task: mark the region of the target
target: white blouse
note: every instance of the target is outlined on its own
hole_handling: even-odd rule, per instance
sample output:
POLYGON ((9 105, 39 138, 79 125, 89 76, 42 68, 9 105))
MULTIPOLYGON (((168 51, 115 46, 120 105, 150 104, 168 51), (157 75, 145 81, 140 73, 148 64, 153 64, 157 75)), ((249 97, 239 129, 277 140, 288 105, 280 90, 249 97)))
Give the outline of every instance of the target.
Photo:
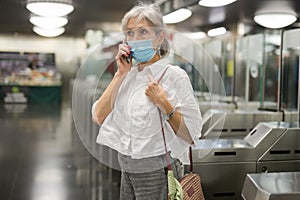
MULTIPOLYGON (((135 159, 143 158, 161 155, 165 153, 164 145, 161 128, 158 109, 148 98, 145 94, 145 90, 149 81, 147 77, 151 74, 157 81, 167 66, 169 67, 160 83, 167 95, 168 99, 171 103, 182 115, 191 136, 195 141, 201 136, 202 120, 199 106, 196 102, 191 84, 187 74, 184 70, 177 66, 168 65, 169 60, 164 58, 144 68, 144 70, 139 72, 137 68, 133 66, 124 79, 118 91, 112 111, 106 118, 100 128, 96 141, 98 143, 109 147, 124 155, 130 156, 135 159)), ((189 144, 175 134, 173 130, 167 121, 163 121, 168 151, 170 151, 173 158, 178 158, 184 163, 189 163, 188 154, 189 144)), ((94 108, 97 101, 93 104, 92 113, 94 115, 94 108)))

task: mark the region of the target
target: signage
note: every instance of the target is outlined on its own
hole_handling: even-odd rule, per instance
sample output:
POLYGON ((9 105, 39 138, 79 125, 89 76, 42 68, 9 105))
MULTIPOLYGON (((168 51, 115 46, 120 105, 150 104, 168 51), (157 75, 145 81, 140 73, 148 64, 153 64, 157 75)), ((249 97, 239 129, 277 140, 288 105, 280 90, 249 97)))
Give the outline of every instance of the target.
POLYGON ((1 89, 3 91, 1 91, 3 98, 4 103, 27 103, 28 101, 28 87, 10 86, 2 86, 1 89))

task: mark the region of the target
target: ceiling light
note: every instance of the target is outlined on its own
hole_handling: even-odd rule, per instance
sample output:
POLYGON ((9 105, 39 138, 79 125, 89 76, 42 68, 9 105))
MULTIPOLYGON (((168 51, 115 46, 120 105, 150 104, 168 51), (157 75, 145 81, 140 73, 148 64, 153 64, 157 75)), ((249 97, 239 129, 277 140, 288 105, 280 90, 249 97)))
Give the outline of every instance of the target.
POLYGON ((199 3, 199 5, 207 7, 218 7, 227 5, 232 3, 238 0, 200 0, 199 3))
POLYGON ((164 23, 169 24, 177 23, 185 20, 191 16, 192 14, 192 12, 188 9, 182 8, 177 10, 176 10, 164 16, 163 15, 163 19, 164 23))
POLYGON ((45 29, 35 26, 33 27, 33 31, 39 35, 46 37, 56 37, 64 33, 65 32, 65 28, 62 27, 57 29, 45 29))
POLYGON ((208 36, 213 37, 222 35, 226 33, 226 28, 222 27, 220 27, 218 28, 212 29, 207 32, 208 36))
POLYGON ((58 28, 64 26, 68 23, 68 19, 64 17, 45 17, 37 16, 34 16, 30 17, 30 22, 34 25, 43 28, 49 29, 53 29, 58 28))
POLYGON ((276 29, 285 27, 290 25, 296 21, 297 19, 297 17, 296 16, 292 14, 282 13, 261 13, 263 14, 259 14, 255 15, 254 20, 256 23, 267 28, 276 29))
POLYGON ((67 15, 73 11, 74 9, 74 7, 72 5, 72 1, 68 0, 51 0, 53 1, 47 0, 28 0, 27 3, 26 8, 33 13, 40 16, 54 17, 58 17, 67 15))
POLYGON ((207 36, 206 33, 205 33, 201 31, 197 32, 190 32, 184 33, 182 34, 189 38, 194 39, 203 39, 207 36))

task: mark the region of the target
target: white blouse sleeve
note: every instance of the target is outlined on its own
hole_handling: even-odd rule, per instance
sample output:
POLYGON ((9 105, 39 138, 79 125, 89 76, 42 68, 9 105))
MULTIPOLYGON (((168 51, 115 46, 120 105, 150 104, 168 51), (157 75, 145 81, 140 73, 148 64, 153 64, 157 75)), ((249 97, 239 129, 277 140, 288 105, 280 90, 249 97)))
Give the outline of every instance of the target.
POLYGON ((94 102, 91 109, 92 119, 94 119, 95 112, 95 108, 98 101, 98 100, 94 102))
POLYGON ((177 105, 175 105, 176 109, 182 114, 185 124, 188 129, 190 134, 194 141, 194 143, 201 137, 202 121, 202 119, 200 111, 199 106, 195 98, 193 89, 189 78, 185 71, 181 70, 183 71, 183 76, 179 76, 173 83, 176 89, 178 100, 179 100, 177 105))

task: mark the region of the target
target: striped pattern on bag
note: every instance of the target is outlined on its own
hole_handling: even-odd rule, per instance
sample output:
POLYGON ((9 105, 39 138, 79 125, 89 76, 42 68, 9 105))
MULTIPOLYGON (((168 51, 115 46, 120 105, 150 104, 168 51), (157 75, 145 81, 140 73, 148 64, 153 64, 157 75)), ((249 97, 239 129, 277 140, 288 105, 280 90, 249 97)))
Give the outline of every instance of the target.
POLYGON ((182 187, 183 193, 183 199, 186 200, 205 200, 204 195, 202 189, 200 177, 198 174, 190 173, 185 175, 179 181, 182 187))

